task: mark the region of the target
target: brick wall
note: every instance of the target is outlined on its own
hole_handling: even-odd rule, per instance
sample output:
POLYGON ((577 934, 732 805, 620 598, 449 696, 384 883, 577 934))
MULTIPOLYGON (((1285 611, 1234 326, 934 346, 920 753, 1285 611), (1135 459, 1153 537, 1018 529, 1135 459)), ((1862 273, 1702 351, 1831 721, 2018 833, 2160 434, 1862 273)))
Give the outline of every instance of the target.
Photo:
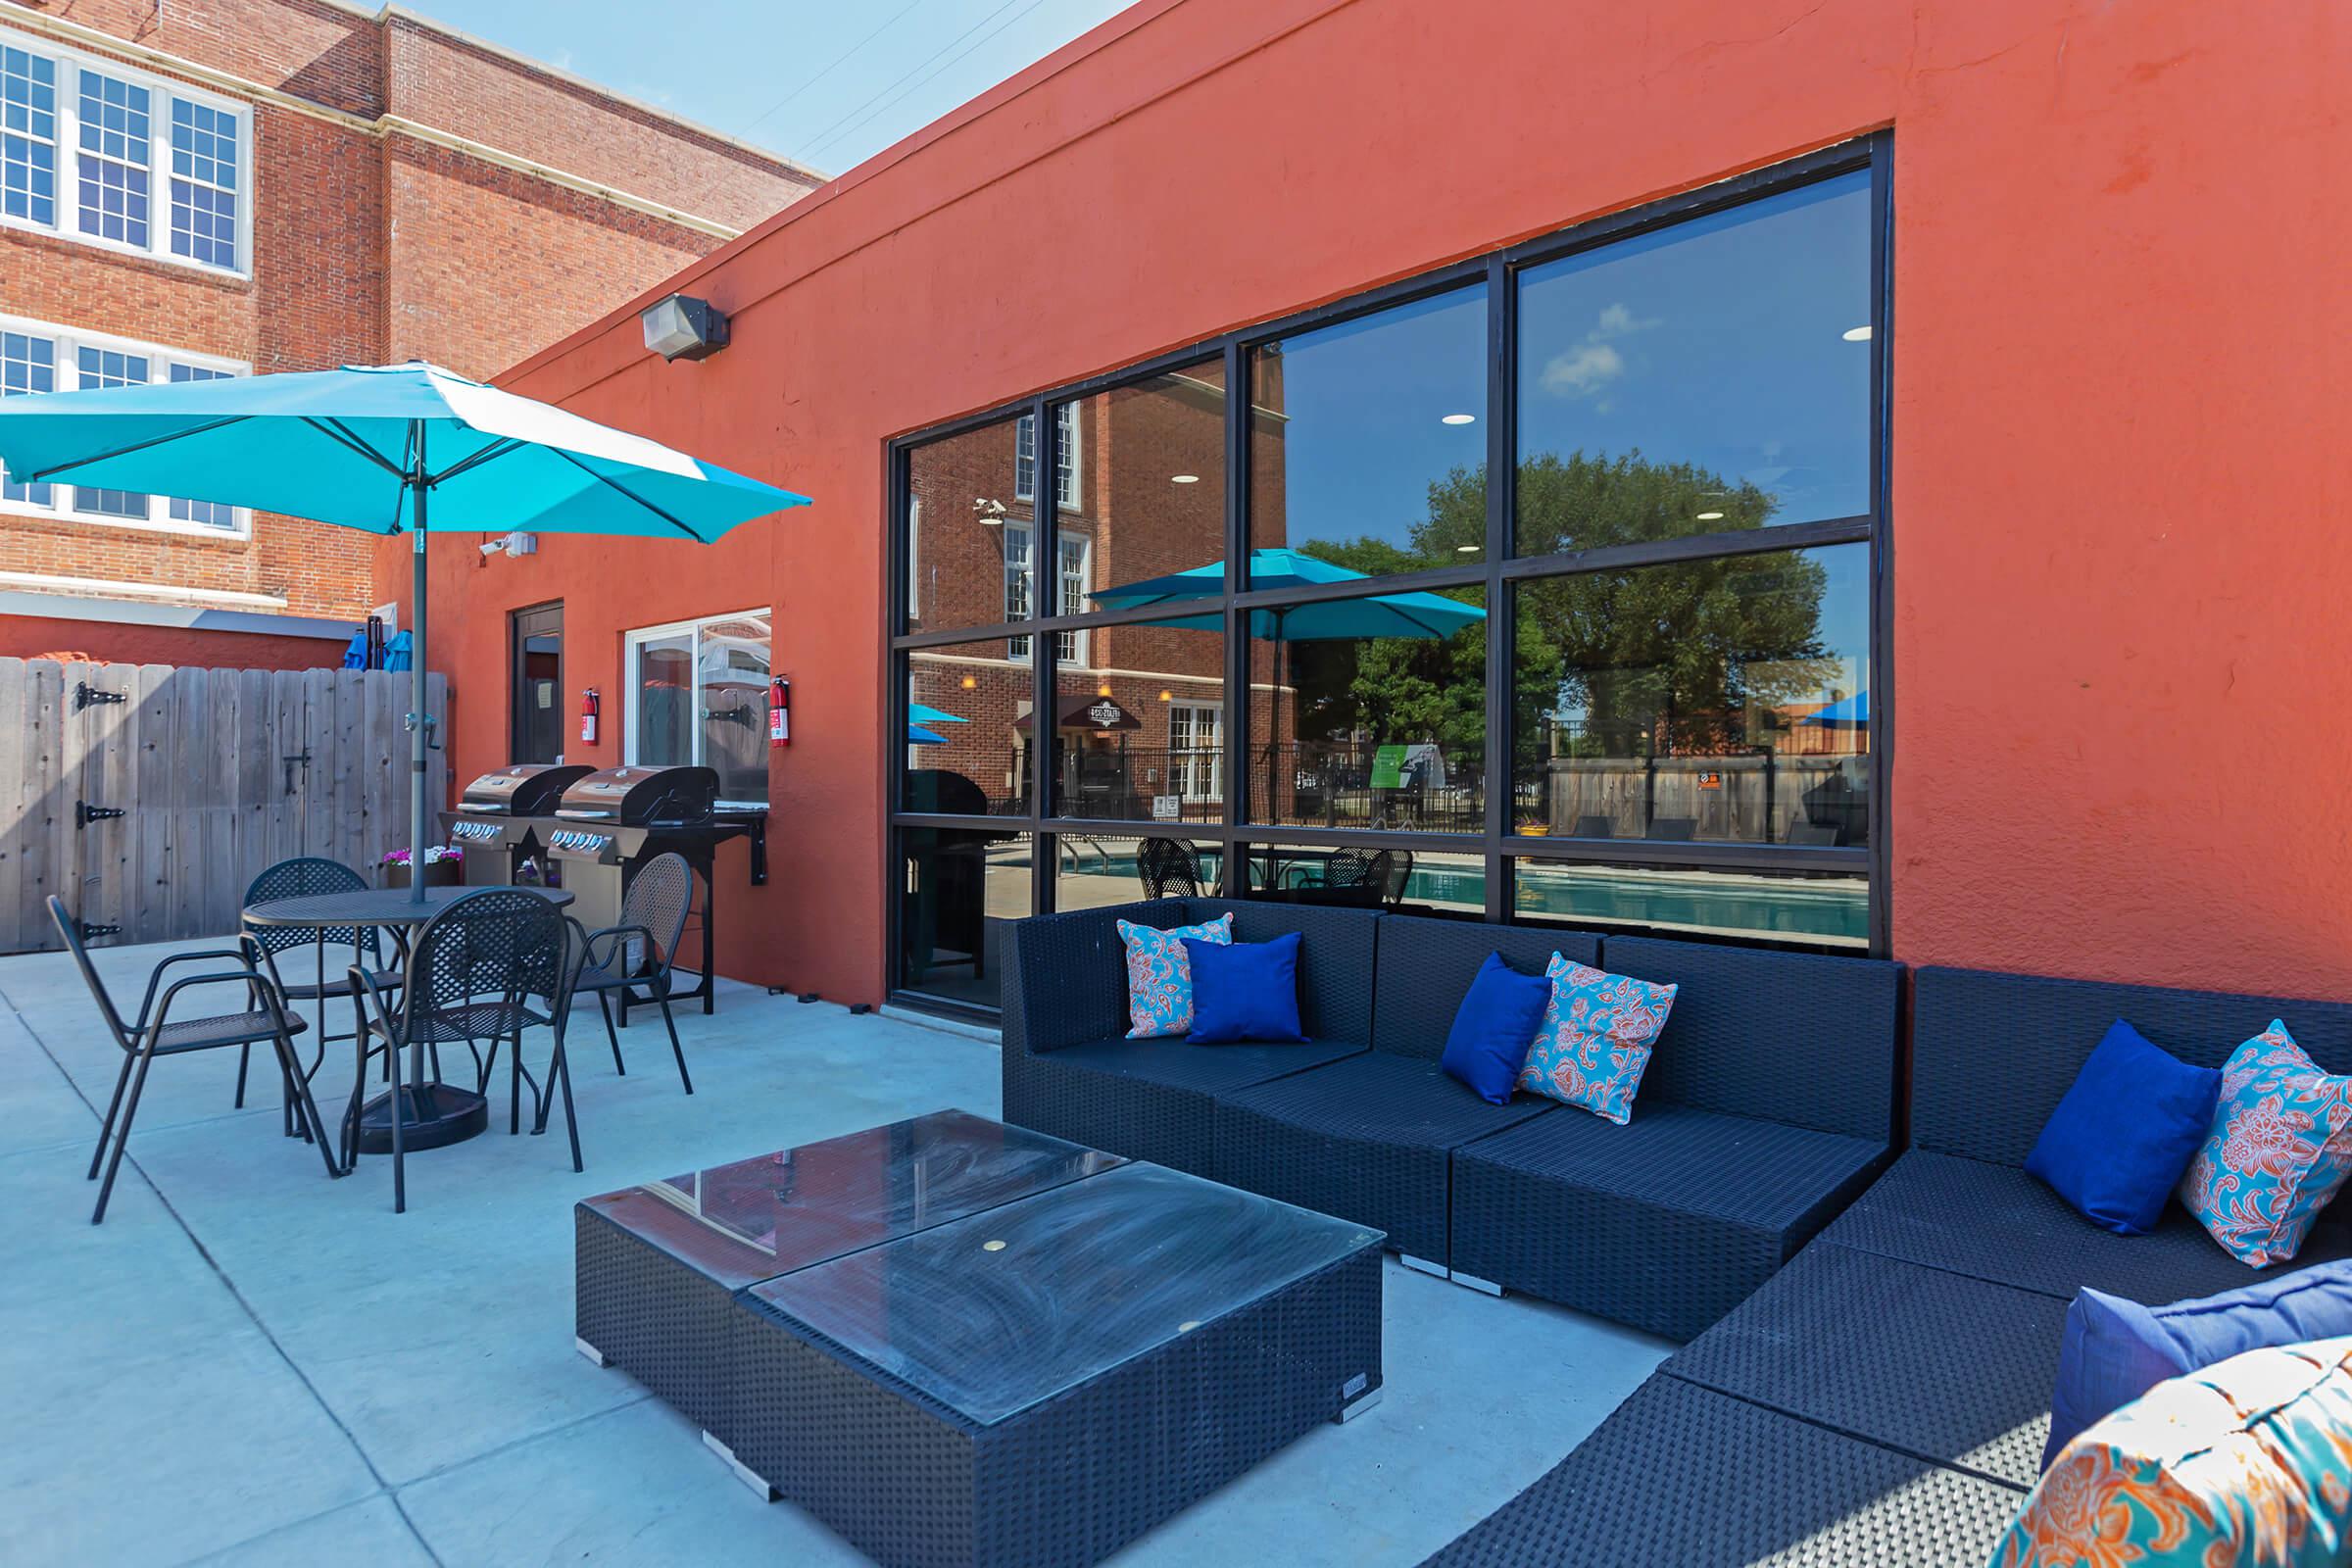
MULTIPOLYGON (((77 0, 68 7, 0 0, 0 31, 37 48, 46 40, 233 97, 241 95, 143 51, 233 75, 368 122, 362 125, 266 101, 253 102, 256 205, 248 278, 96 250, 71 239, 0 228, 0 313, 248 363, 264 373, 427 357, 466 374, 486 375, 606 312, 721 242, 709 232, 373 123, 391 114, 733 228, 747 227, 815 186, 815 176, 396 12, 383 17, 324 0, 77 0), (125 40, 122 50, 37 32, 39 19, 59 19, 125 40)), ((379 568, 406 582, 406 553, 356 531, 263 514, 248 539, 203 537, 10 514, 0 518, 0 569, 274 596, 293 613, 357 617, 382 599, 373 582, 379 568)))

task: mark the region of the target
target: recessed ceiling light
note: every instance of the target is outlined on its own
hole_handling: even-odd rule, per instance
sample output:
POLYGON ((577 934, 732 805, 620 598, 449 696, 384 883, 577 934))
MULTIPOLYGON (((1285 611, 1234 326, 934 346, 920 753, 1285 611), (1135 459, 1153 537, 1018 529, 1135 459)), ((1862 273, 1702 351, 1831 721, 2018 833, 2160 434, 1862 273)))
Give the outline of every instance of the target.
POLYGON ((1726 515, 1722 511, 1707 511, 1695 514, 1697 520, 1709 521, 1720 520, 1726 515))
POLYGON ((1464 544, 1456 547, 1457 553, 1478 553, 1483 550, 1483 546, 1476 544, 1464 544))
POLYGON ((1441 422, 1446 425, 1453 426, 1467 425, 1476 421, 1476 415, 1464 413, 1448 414, 1443 416, 1441 422))
POLYGON ((1190 484, 1199 483, 1199 475, 1187 473, 1180 473, 1171 476, 1171 482, 1178 484, 1190 484))
POLYGON ((1845 330, 1841 335, 1844 341, 1853 342, 1869 341, 1873 335, 1873 329, 1868 323, 1845 330))

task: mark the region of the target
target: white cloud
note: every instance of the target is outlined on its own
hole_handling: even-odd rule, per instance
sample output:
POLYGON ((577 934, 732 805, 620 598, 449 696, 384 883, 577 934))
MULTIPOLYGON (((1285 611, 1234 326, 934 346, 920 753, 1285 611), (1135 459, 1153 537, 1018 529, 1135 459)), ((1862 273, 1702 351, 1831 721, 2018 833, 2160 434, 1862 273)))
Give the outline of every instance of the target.
MULTIPOLYGON (((1581 342, 1548 360, 1540 375, 1543 388, 1558 396, 1593 397, 1624 374, 1626 367, 1623 356, 1609 341, 1642 331, 1659 324, 1659 318, 1638 318, 1624 302, 1606 305, 1581 342)), ((1608 413, 1610 405, 1602 404, 1599 412, 1608 413)))
POLYGON ((1623 373, 1624 362, 1617 350, 1605 343, 1589 341, 1557 356, 1546 363, 1542 373, 1542 384, 1546 391, 1569 396, 1592 396, 1623 373))

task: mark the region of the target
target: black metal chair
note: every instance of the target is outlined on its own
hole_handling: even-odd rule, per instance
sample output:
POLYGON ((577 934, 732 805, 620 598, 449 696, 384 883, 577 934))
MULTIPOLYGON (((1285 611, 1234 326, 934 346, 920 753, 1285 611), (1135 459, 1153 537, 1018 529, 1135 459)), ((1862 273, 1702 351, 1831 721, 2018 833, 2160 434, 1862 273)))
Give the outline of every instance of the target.
POLYGON ((670 1011, 671 971, 691 905, 693 873, 682 856, 665 852, 643 864, 631 879, 616 925, 587 933, 574 991, 594 994, 604 1020, 617 1074, 626 1075, 609 1000, 613 993, 620 993, 623 1022, 636 988, 642 987, 660 1006, 686 1095, 694 1093, 670 1011))
MULTIPOLYGON (((374 928, 318 928, 256 926, 243 934, 261 953, 263 965, 287 1002, 319 1002, 318 1050, 304 1075, 306 1082, 314 1080, 328 1044, 354 1036, 328 1033, 326 1002, 348 996, 358 1007, 345 963, 329 967, 328 946, 349 947, 353 963, 367 968, 375 984, 388 991, 399 984, 398 968, 385 962, 379 931, 374 928), (287 983, 276 967, 276 955, 307 946, 315 949, 314 978, 287 983)), ((307 857, 278 861, 258 874, 244 891, 243 907, 273 900, 368 890, 370 885, 360 872, 333 859, 307 857)), ((243 1107, 250 1049, 240 1052, 235 1105, 243 1107)), ((294 1130, 290 1103, 285 1117, 289 1134, 294 1130)))
POLYGON ((153 968, 135 1019, 126 1026, 92 962, 77 924, 60 898, 51 895, 46 905, 123 1057, 85 1180, 98 1178, 103 1161, 104 1176, 91 1223, 102 1223, 151 1064, 156 1057, 268 1042, 276 1049, 289 1105, 300 1104, 307 1135, 316 1142, 330 1178, 343 1174, 335 1160, 302 1071, 292 1037, 307 1025, 288 1012, 273 981, 261 969, 251 943, 234 950, 210 950, 170 955, 153 968), (228 984, 246 987, 246 1007, 236 1012, 173 1019, 172 1010, 182 993, 198 987, 228 984), (181 976, 165 985, 166 974, 172 966, 198 960, 222 960, 236 967, 181 976))
POLYGON ((1202 892, 1202 873, 1197 854, 1189 842, 1162 837, 1144 839, 1138 849, 1137 871, 1148 899, 1200 897, 1202 892))
POLYGON ((1580 838, 1599 838, 1606 839, 1615 837, 1614 820, 1609 814, 1581 814, 1577 819, 1571 835, 1580 838))
MULTIPOLYGON (((355 964, 350 979, 367 1000, 365 1025, 355 1047, 355 1086, 342 1125, 347 1161, 356 1167, 368 1059, 378 1049, 386 1053, 397 1081, 399 1055, 447 1044, 492 1042, 487 1061, 477 1056, 477 1091, 487 1094, 501 1042, 512 1045, 510 1134, 518 1132, 522 1084, 529 1080, 534 1103, 533 1136, 544 1134, 555 1094, 562 1093, 574 1171, 584 1170, 564 1046, 573 983, 582 951, 578 924, 534 891, 491 887, 456 899, 423 925, 411 948, 404 983, 396 1000, 355 964), (553 1040, 545 1086, 522 1065, 522 1030, 550 1026, 553 1040)), ((396 1211, 405 1211, 405 1157, 399 1109, 404 1099, 397 1082, 389 1102, 396 1211)))

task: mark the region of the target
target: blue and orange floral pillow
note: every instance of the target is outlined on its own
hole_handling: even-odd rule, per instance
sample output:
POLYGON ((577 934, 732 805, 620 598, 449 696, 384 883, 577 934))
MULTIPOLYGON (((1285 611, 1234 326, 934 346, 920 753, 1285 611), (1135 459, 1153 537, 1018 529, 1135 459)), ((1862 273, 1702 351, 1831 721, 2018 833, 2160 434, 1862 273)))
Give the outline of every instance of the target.
POLYGON ((1152 928, 1121 919, 1116 924, 1125 948, 1131 1025, 1126 1038, 1137 1039, 1186 1036, 1194 1025, 1194 1004, 1192 975, 1184 940, 1230 946, 1233 916, 1230 911, 1204 923, 1171 929, 1152 928))
POLYGON ((1634 1100, 1656 1039, 1666 1022, 1679 988, 1607 973, 1570 960, 1555 952, 1545 970, 1552 992, 1518 1081, 1520 1088, 1587 1109, 1620 1126, 1629 1121, 1634 1100))
POLYGON ((2295 1255, 2319 1214, 2352 1176, 2352 1077, 2325 1074, 2292 1039, 2282 1021, 2274 1019, 2267 1030, 2236 1047, 2224 1067, 2219 1101, 2209 1134, 2191 1160, 2178 1190, 2180 1200, 2226 1250, 2253 1268, 2286 1260, 2295 1255))
POLYGON ((1988 1568, 2076 1568, 2082 1564, 2134 1564, 2154 1568, 2261 1563, 2267 1568, 2316 1568, 2352 1559, 2352 1339, 2337 1338, 2248 1351, 2188 1376, 2168 1380, 2082 1432, 2052 1462, 1993 1552, 1988 1568))

